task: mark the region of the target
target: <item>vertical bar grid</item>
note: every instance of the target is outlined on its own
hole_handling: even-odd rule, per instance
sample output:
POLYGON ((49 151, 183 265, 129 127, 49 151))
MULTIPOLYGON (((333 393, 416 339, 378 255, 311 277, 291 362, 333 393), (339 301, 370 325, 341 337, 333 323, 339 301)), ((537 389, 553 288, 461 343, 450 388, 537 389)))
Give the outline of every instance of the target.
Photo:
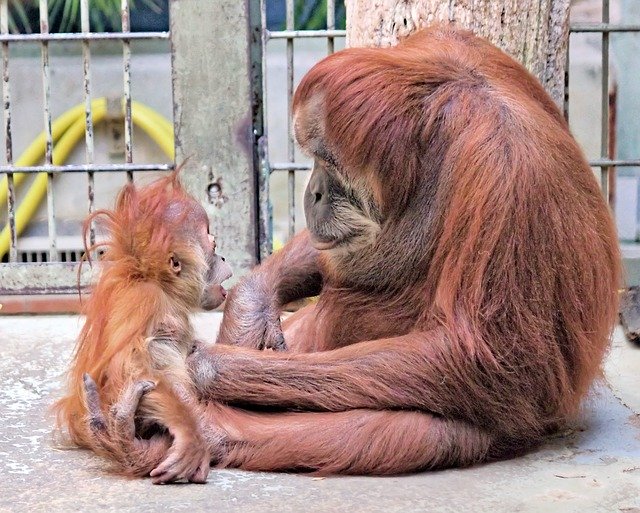
MULTIPOLYGON (((609 96, 610 62, 610 34, 621 32, 639 32, 637 26, 632 24, 610 25, 610 0, 602 0, 602 18, 600 23, 573 24, 570 28, 570 32, 593 32, 601 34, 602 42, 601 65, 602 69, 601 86, 601 125, 600 158, 591 160, 591 166, 600 168, 600 180, 603 194, 612 201, 615 167, 610 164, 615 158, 615 152, 612 148, 613 133, 610 126, 612 109, 609 96)), ((327 9, 326 14, 327 31, 317 30, 295 30, 295 13, 293 0, 286 0, 286 26, 284 30, 270 31, 264 27, 268 39, 287 39, 287 92, 289 104, 288 149, 288 163, 268 163, 270 172, 284 170, 288 171, 289 183, 289 237, 295 232, 295 186, 294 178, 296 170, 307 169, 304 165, 297 166, 294 161, 293 146, 294 139, 291 124, 291 101, 293 93, 293 47, 295 39, 303 37, 323 37, 327 39, 327 53, 335 51, 334 41, 335 37, 340 37, 344 34, 335 34, 335 0, 326 0, 327 9)), ((565 118, 569 121, 569 73, 570 61, 569 48, 567 48, 564 100, 563 105, 565 118)), ((626 165, 623 161, 617 165, 626 165)))
MULTIPOLYGON (((83 91, 85 106, 85 134, 86 156, 86 163, 90 165, 94 163, 94 142, 93 121, 91 107, 91 53, 88 39, 82 42, 83 68, 83 91)), ((80 6, 81 16, 81 31, 84 33, 90 33, 89 0, 81 0, 80 6)), ((90 170, 87 174, 88 184, 88 210, 90 214, 94 211, 94 173, 90 170)), ((92 222, 90 229, 90 243, 92 246, 95 242, 95 227, 92 222)))
MULTIPOLYGON (((294 56, 293 37, 288 37, 286 47, 287 71, 287 132, 288 136, 287 145, 287 149, 288 161, 293 163, 295 159, 295 149, 292 118, 292 104, 294 85, 294 72, 293 68, 294 60, 294 56)), ((295 171, 291 169, 288 173, 288 199, 289 221, 289 238, 293 237, 295 233, 295 171)), ((294 0, 286 0, 286 30, 294 30, 294 0)))
MULTIPOLYGON (((327 0, 327 30, 335 30, 335 0, 327 0)), ((328 35, 327 40, 327 53, 330 54, 334 53, 335 46, 334 45, 334 37, 328 35)))
POLYGON ((570 32, 567 37, 567 43, 566 56, 564 78, 563 110, 563 113, 566 121, 569 122, 569 92, 570 94, 569 86, 570 74, 569 76, 570 62, 570 50, 571 38, 570 32))
MULTIPOLYGON (((8 261, 16 264, 20 257, 27 263, 39 264, 59 261, 54 188, 53 175, 69 172, 86 172, 88 180, 88 211, 95 211, 95 172, 106 171, 126 171, 130 178, 133 171, 147 171, 171 168, 165 165, 134 166, 132 156, 132 107, 130 83, 130 70, 131 52, 129 44, 132 39, 169 39, 168 32, 148 32, 130 35, 129 1, 120 0, 123 28, 121 33, 93 34, 90 25, 90 10, 91 0, 76 0, 80 17, 81 33, 50 34, 48 0, 37 0, 36 5, 39 10, 39 34, 11 34, 9 28, 12 0, 0 0, 0 50, 2 62, 2 101, 5 157, 0 174, 0 196, 7 194, 7 222, 1 231, 2 248, 8 249, 8 261), (125 125, 126 163, 117 165, 95 165, 94 122, 92 110, 92 89, 90 41, 99 39, 123 41, 124 100, 118 111, 125 114, 125 125), (82 49, 86 164, 64 166, 54 146, 56 139, 52 136, 60 137, 60 131, 52 121, 52 80, 56 80, 51 68, 49 41, 76 41, 82 49), (11 99, 9 78, 10 45, 13 41, 26 42, 40 46, 43 100, 42 111, 45 126, 40 141, 43 162, 38 165, 21 158, 14 162, 12 125, 15 118, 11 116, 11 99), (16 215, 19 211, 15 194, 21 178, 20 172, 32 173, 42 188, 46 185, 48 238, 46 246, 30 257, 18 254, 17 245, 18 231, 24 225, 16 215), (7 177, 5 190, 4 177, 5 173, 7 177)), ((30 293, 45 292, 60 292, 74 289, 76 277, 70 265, 37 266, 44 273, 37 279, 27 273, 18 279, 17 287, 6 287, 6 282, 0 278, 0 291, 20 291, 31 286, 30 293)), ((11 274, 13 268, 0 266, 0 274, 6 276, 11 274)), ((62 259, 71 262, 70 254, 65 252, 62 259)), ((92 226, 91 235, 92 243, 95 238, 92 226)))
MULTIPOLYGON (((131 58, 130 39, 123 39, 123 65, 124 87, 124 115, 125 127, 124 131, 125 137, 125 161, 128 165, 133 162, 132 155, 132 122, 131 99, 131 81, 130 66, 131 58)), ((122 0, 121 7, 122 31, 126 33, 130 32, 130 19, 129 0, 122 0)), ((127 171, 127 178, 129 182, 133 181, 133 172, 127 171)))
MULTIPOLYGON (((44 109, 45 137, 45 166, 51 166, 53 162, 53 146, 51 122, 50 99, 50 79, 49 50, 48 41, 42 41, 41 44, 44 109)), ((47 172, 47 203, 48 225, 49 251, 49 261, 53 262, 57 261, 56 238, 55 214, 53 190, 53 173, 47 172)), ((40 32, 43 34, 49 34, 48 13, 48 0, 39 0, 40 26, 40 32)))
MULTIPOLYGON (((11 121, 11 112, 10 105, 11 101, 9 81, 9 46, 8 42, 2 42, 2 49, 3 74, 2 79, 2 91, 4 110, 5 157, 7 165, 13 165, 11 121)), ((7 201, 8 211, 7 218, 9 229, 10 244, 9 257, 9 262, 17 262, 17 237, 15 221, 15 196, 14 177, 13 173, 7 173, 7 201)), ((0 33, 4 34, 8 34, 8 0, 0 0, 0 33)))
POLYGON ((261 173, 260 182, 261 184, 259 200, 260 201, 261 221, 263 232, 260 237, 260 251, 259 256, 261 262, 273 252, 273 225, 272 204, 270 198, 270 163, 268 155, 268 142, 267 121, 268 117, 266 96, 267 86, 267 68, 266 63, 267 35, 267 21, 266 0, 262 0, 260 4, 261 51, 261 76, 262 136, 258 141, 258 155, 260 159, 260 167, 261 173))
MULTIPOLYGON (((600 155, 602 159, 609 159, 609 55, 609 33, 606 31, 602 31, 602 72, 601 95, 601 148, 600 155)), ((601 186, 605 199, 609 196, 608 178, 610 168, 607 166, 601 166, 601 186)), ((609 0, 603 0, 602 9, 602 23, 609 24, 609 10, 610 4, 609 0)))

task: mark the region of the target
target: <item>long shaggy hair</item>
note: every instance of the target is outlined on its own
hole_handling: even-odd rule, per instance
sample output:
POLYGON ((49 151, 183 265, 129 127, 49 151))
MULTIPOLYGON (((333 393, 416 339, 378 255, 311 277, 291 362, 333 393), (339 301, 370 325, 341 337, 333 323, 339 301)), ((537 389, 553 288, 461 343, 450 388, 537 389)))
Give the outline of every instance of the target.
POLYGON ((131 382, 149 378, 141 372, 152 368, 146 345, 153 326, 179 324, 188 317, 191 305, 197 304, 204 284, 200 273, 194 271, 207 265, 194 247, 185 247, 181 254, 183 259, 190 257, 195 260, 183 266, 182 271, 193 274, 186 279, 177 280, 167 264, 170 254, 187 243, 175 236, 187 212, 178 207, 190 200, 180 183, 175 172, 168 176, 140 189, 131 184, 126 185, 121 192, 113 210, 100 210, 91 214, 84 223, 83 233, 87 258, 99 248, 104 249, 100 276, 82 309, 85 322, 78 339, 67 379, 68 394, 54 405, 59 427, 66 427, 72 443, 82 447, 95 448, 89 432, 84 397, 83 374, 88 373, 98 385, 103 404, 107 407, 115 401, 119 393, 131 382), (108 240, 90 247, 87 242, 89 230, 94 221, 99 221, 108 234, 108 240))
POLYGON ((573 413, 599 370, 616 317, 621 273, 617 237, 609 211, 588 164, 556 106, 531 74, 491 44, 464 31, 437 27, 416 34, 392 49, 349 49, 322 60, 303 79, 294 97, 294 109, 320 103, 319 121, 325 145, 341 164, 340 170, 356 179, 371 173, 386 221, 376 243, 337 263, 326 260, 330 285, 320 299, 321 316, 331 328, 325 333, 326 349, 340 341, 367 338, 377 329, 346 321, 375 304, 384 311, 386 300, 366 292, 375 288, 390 299, 390 310, 395 312, 392 335, 442 328, 452 355, 427 371, 447 381, 449 392, 442 400, 470 421, 506 432, 536 436, 573 413), (398 304, 411 315, 398 315, 398 304))

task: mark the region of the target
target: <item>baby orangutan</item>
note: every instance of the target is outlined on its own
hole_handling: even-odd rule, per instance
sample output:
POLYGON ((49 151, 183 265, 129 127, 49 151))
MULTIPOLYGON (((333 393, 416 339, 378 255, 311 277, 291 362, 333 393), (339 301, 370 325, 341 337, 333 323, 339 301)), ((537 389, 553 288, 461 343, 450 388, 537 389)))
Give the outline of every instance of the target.
POLYGON ((201 483, 205 482, 209 471, 211 442, 200 427, 199 409, 184 361, 194 346, 194 334, 189 318, 190 313, 199 309, 210 310, 220 305, 227 294, 221 283, 231 276, 231 267, 216 252, 215 239, 209 234, 207 213, 180 185, 177 174, 173 174, 142 188, 129 184, 120 192, 114 211, 100 210, 89 216, 84 225, 86 255, 104 244, 103 269, 90 297, 83 309, 86 319, 78 341, 68 379, 68 395, 55 404, 59 426, 67 427, 71 442, 109 458, 116 472, 131 476, 151 475, 154 483, 184 480, 201 483), (110 238, 108 242, 87 248, 87 231, 96 218, 105 219, 110 238), (122 427, 135 414, 136 450, 131 450, 131 433, 122 427), (125 407, 131 393, 142 397, 140 407, 135 413, 125 407), (103 409, 90 407, 102 403, 103 409))

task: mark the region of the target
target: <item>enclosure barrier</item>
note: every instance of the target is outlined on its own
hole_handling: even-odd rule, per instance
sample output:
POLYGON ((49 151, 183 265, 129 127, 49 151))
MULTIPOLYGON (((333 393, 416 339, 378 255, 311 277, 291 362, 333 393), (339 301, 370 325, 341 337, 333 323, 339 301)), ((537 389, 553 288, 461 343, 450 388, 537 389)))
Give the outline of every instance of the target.
MULTIPOLYGON (((38 173, 22 203, 14 212, 14 228, 16 237, 24 230, 46 193, 48 185, 48 174, 42 172, 41 166, 34 165, 43 157, 46 133, 41 133, 16 162, 13 184, 14 188, 20 184, 29 173, 38 173)), ((110 172, 119 170, 117 165, 95 165, 90 170, 88 165, 63 165, 70 153, 85 134, 85 117, 82 113, 83 105, 80 105, 66 112, 52 124, 51 134, 54 145, 52 163, 48 170, 56 170, 60 172, 110 172)), ((132 121, 144 130, 172 161, 174 158, 173 128, 169 122, 150 108, 136 102, 132 102, 132 121)), ((91 118, 94 126, 107 119, 107 98, 102 98, 91 102, 91 118)), ((10 250, 11 234, 8 225, 0 233, 0 259, 10 250)), ((5 202, 7 195, 7 178, 0 182, 0 203, 5 202)), ((128 168, 138 171, 157 170, 159 165, 139 165, 128 168)), ((92 245, 94 240, 92 231, 90 241, 92 245)), ((165 166, 167 170, 171 167, 165 166)))
MULTIPOLYGON (((8 241, 8 264, 0 264, 0 294, 74 292, 76 265, 57 262, 54 198, 52 180, 56 174, 71 172, 87 173, 87 213, 94 210, 94 173, 118 170, 131 179, 133 172, 171 169, 165 164, 139 165, 134 162, 131 132, 137 106, 131 97, 131 41, 153 39, 171 41, 175 131, 181 135, 176 140, 176 158, 181 161, 188 156, 186 186, 203 204, 228 256, 240 274, 272 251, 272 225, 269 198, 269 178, 273 173, 287 172, 288 235, 292 236, 300 226, 295 217, 296 172, 311 170, 307 163, 296 161, 292 116, 295 41, 305 38, 326 39, 328 55, 333 52, 336 39, 345 37, 345 31, 335 29, 335 0, 327 0, 326 30, 300 30, 296 29, 294 0, 286 0, 286 21, 282 30, 267 30, 266 25, 266 2, 170 0, 172 32, 130 32, 129 0, 122 0, 122 31, 113 33, 91 33, 89 23, 89 0, 80 0, 81 33, 49 34, 47 0, 40 0, 40 34, 10 34, 8 28, 8 0, 0 0, 0 42, 2 46, 3 77, 2 86, 6 164, 0 166, 0 173, 6 174, 6 197, 0 197, 8 205, 7 227, 1 238, 8 241), (54 145, 62 136, 50 113, 50 88, 49 42, 78 41, 82 48, 83 76, 83 123, 75 127, 85 134, 85 164, 69 166, 59 161, 54 145), (9 63, 9 45, 16 42, 29 42, 40 46, 42 85, 44 96, 43 113, 44 131, 39 141, 45 163, 39 167, 34 160, 13 160, 9 63), (94 153, 94 126, 97 122, 91 83, 91 43, 100 40, 120 41, 122 45, 123 107, 125 154, 122 164, 96 165, 94 153), (36 173, 47 187, 48 263, 22 264, 17 261, 17 237, 20 227, 20 216, 15 199, 15 188, 20 179, 18 173, 36 173), (270 162, 267 145, 281 143, 267 138, 264 94, 266 90, 265 53, 269 41, 286 40, 286 87, 287 115, 286 162, 270 162), (247 37, 240 37, 244 29, 247 37)), ((589 164, 600 171, 604 194, 609 194, 609 181, 618 166, 640 166, 640 159, 616 159, 609 152, 609 41, 611 32, 640 32, 640 24, 610 24, 610 0, 603 0, 602 21, 598 23, 573 23, 569 33, 600 33, 602 40, 602 83, 600 156, 589 164)), ((568 103, 569 74, 566 79, 565 111, 568 103)))
MULTIPOLYGON (((611 147, 611 136, 609 95, 610 91, 610 38, 611 33, 640 33, 640 23, 626 23, 615 24, 610 22, 610 16, 611 4, 610 0, 602 0, 602 8, 601 23, 571 23, 570 28, 570 34, 589 33, 597 33, 601 34, 602 47, 601 52, 601 96, 600 113, 601 117, 600 138, 600 158, 589 160, 590 166, 600 169, 600 183, 605 197, 613 209, 615 205, 615 190, 612 186, 615 182, 616 167, 640 167, 640 158, 624 159, 615 158, 615 149, 611 147)), ((631 286, 640 285, 640 250, 632 246, 622 247, 626 285, 631 286)), ((569 63, 567 61, 565 81, 565 95, 564 110, 568 120, 569 92, 569 63)), ((569 50, 566 57, 569 59, 569 50)), ((571 44, 571 36, 568 43, 571 44)))
MULTIPOLYGON (((601 116, 600 139, 600 156, 589 161, 590 167, 600 170, 600 181, 603 193, 613 207, 614 195, 608 184, 615 178, 615 167, 640 167, 640 158, 626 159, 615 158, 610 154, 609 100, 610 62, 610 33, 640 33, 640 23, 623 23, 615 24, 610 22, 610 0, 602 0, 602 18, 600 23, 570 23, 570 35, 582 33, 601 33, 602 47, 601 63, 602 67, 600 112, 601 116)), ((291 102, 293 91, 293 78, 294 74, 293 63, 294 41, 304 38, 323 38, 327 40, 328 53, 333 52, 334 38, 346 36, 346 31, 335 29, 335 1, 327 1, 327 30, 317 30, 309 31, 295 30, 294 9, 294 0, 287 0, 286 5, 287 20, 285 30, 277 31, 265 31, 265 42, 276 39, 287 39, 287 103, 289 107, 288 116, 288 162, 266 162, 262 164, 266 169, 265 173, 288 172, 288 233, 290 238, 297 230, 295 215, 295 176, 297 171, 307 171, 311 169, 309 165, 294 161, 294 138, 292 128, 291 102)), ((627 282, 635 285, 640 283, 640 250, 627 251, 625 247, 624 254, 627 282)), ((564 112, 568 119, 569 95, 569 62, 566 64, 564 112)))
MULTIPOLYGON (((80 17, 81 31, 77 33, 49 33, 48 0, 39 0, 40 32, 31 34, 10 34, 8 23, 8 0, 0 0, 0 39, 3 65, 2 88, 6 164, 0 166, 0 172, 7 175, 0 184, 0 199, 7 202, 7 224, 0 235, 0 257, 8 251, 8 263, 0 265, 0 294, 63 292, 74 291, 76 264, 58 262, 58 258, 53 180, 55 175, 63 173, 87 173, 87 213, 94 211, 94 173, 110 171, 124 172, 131 181, 134 172, 171 170, 173 166, 162 164, 137 164, 133 163, 132 128, 133 118, 137 117, 140 125, 153 136, 158 130, 167 131, 167 123, 160 121, 138 104, 139 115, 132 112, 131 83, 131 56, 130 41, 135 40, 169 40, 169 32, 130 32, 129 0, 122 0, 121 9, 122 31, 110 33, 91 33, 89 19, 89 0, 80 0, 80 17), (90 42, 102 40, 122 41, 124 149, 124 163, 118 164, 98 165, 94 163, 94 125, 107 115, 105 99, 92 99, 90 42), (9 71, 9 44, 14 42, 39 44, 41 49, 41 74, 43 93, 43 111, 44 131, 15 163, 13 157, 11 98, 11 83, 9 71), (49 55, 49 42, 78 41, 82 47, 84 105, 62 115, 57 122, 52 123, 50 94, 51 86, 49 55), (46 192, 48 241, 47 263, 18 263, 17 238, 46 192), (62 165, 75 143, 85 135, 85 165, 62 165), (16 206, 16 187, 29 173, 37 173, 34 182, 21 207, 16 206), (44 165, 37 165, 43 157, 44 165)), ((166 153, 173 158, 173 130, 171 125, 160 143, 166 153)), ((90 236, 92 243, 96 237, 92 226, 90 236)))
MULTIPOLYGON (((613 198, 609 195, 610 174, 615 166, 626 167, 640 166, 640 159, 611 159, 609 144, 610 140, 609 119, 609 88, 610 72, 609 68, 610 56, 610 33, 627 33, 640 32, 640 24, 610 24, 610 0, 602 0, 602 23, 575 23, 570 26, 570 33, 600 33, 602 38, 602 49, 601 64, 602 68, 601 85, 601 133, 600 158, 590 161, 590 166, 601 168, 601 186, 604 194, 611 202, 613 198)), ((568 93, 569 67, 567 62, 565 105, 565 113, 568 117, 568 105, 569 97, 568 93)))
MULTIPOLYGON (((343 38, 347 35, 345 30, 335 30, 335 9, 336 5, 335 0, 327 0, 326 30, 295 30, 294 6, 294 0, 286 0, 286 23, 285 30, 277 31, 270 31, 264 28, 265 45, 271 40, 286 39, 286 53, 287 71, 286 75, 287 87, 287 162, 267 163, 267 174, 276 171, 284 171, 288 173, 288 234, 290 239, 296 232, 295 206, 295 196, 296 171, 311 171, 311 165, 295 162, 295 140, 293 130, 293 123, 292 102, 294 90, 294 40, 305 38, 324 38, 327 42, 327 56, 334 52, 336 38, 343 38)), ((261 2, 263 13, 263 20, 266 19, 266 1, 261 2)), ((264 85, 262 91, 267 91, 264 85)), ((263 116, 266 118, 266 111, 263 116)))

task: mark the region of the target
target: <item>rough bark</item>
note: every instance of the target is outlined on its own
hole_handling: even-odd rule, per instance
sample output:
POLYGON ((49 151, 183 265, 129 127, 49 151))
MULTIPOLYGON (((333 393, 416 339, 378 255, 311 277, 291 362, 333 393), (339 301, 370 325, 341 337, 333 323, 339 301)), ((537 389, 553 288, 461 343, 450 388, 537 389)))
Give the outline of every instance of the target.
POLYGON ((346 0, 347 12, 347 46, 371 46, 384 47, 394 45, 402 38, 419 29, 437 22, 451 23, 471 30, 494 43, 526 66, 541 82, 558 104, 562 104, 564 93, 564 80, 569 23, 568 18, 570 0, 346 0))

